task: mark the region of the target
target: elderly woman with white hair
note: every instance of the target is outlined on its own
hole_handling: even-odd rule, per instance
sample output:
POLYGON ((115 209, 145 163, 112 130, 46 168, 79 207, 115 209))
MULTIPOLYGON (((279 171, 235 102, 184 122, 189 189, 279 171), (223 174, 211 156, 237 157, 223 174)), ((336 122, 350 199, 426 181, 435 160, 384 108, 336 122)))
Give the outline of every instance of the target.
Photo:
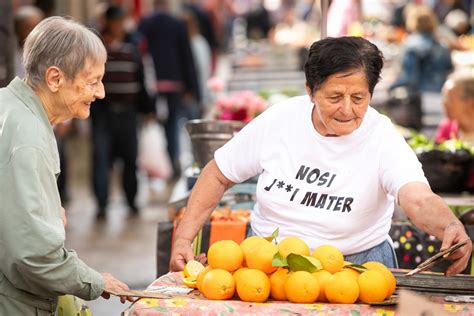
MULTIPOLYGON (((59 159, 52 126, 60 122, 74 118, 84 119, 88 117, 91 103, 96 99, 105 97, 102 81, 106 59, 106 51, 100 39, 91 31, 79 23, 59 17, 51 17, 39 23, 26 39, 24 50, 25 79, 14 78, 7 88, 0 89, 0 286, 0 315, 51 315, 55 313, 57 297, 64 294, 71 294, 87 300, 93 300, 100 296, 108 298, 111 293, 129 289, 126 285, 107 273, 100 274, 81 261, 75 252, 64 247, 66 221, 55 180, 60 172, 59 159)), ((122 303, 127 297, 121 297, 122 303)))

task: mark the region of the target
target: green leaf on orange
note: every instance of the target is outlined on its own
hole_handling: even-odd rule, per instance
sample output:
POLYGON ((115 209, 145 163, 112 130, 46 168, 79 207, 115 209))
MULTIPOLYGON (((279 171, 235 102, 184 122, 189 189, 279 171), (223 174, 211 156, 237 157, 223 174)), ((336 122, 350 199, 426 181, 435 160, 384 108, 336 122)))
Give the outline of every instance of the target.
POLYGON ((273 242, 278 237, 279 233, 279 228, 277 228, 272 234, 272 235, 268 237, 265 237, 263 238, 270 242, 273 242))
POLYGON ((288 267, 288 263, 285 257, 284 257, 278 252, 273 256, 272 261, 272 266, 277 267, 288 267))
POLYGON ((348 264, 350 265, 346 265, 342 268, 349 268, 354 270, 360 273, 364 272, 368 270, 367 268, 361 265, 355 264, 348 264))
POLYGON ((298 271, 306 271, 311 273, 319 270, 323 268, 319 260, 309 256, 304 256, 292 253, 287 256, 286 261, 287 259, 289 269, 293 272, 298 271))

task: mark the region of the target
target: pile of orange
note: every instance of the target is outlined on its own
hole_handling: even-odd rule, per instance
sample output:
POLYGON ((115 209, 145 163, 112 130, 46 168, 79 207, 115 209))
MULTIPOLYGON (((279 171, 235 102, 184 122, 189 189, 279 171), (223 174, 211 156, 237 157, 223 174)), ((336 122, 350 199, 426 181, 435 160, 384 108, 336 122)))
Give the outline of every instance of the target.
POLYGON ((280 301, 288 301, 296 303, 305 303, 324 302, 350 304, 358 302, 366 303, 383 301, 391 296, 395 292, 396 281, 393 275, 387 267, 377 262, 368 262, 363 264, 366 270, 361 272, 350 267, 351 263, 345 261, 342 253, 336 247, 329 245, 322 245, 318 247, 311 253, 309 248, 303 240, 297 237, 288 237, 275 244, 261 237, 252 236, 246 239, 239 245, 235 241, 227 240, 216 242, 210 247, 207 255, 209 266, 205 267, 195 261, 188 262, 184 272, 184 283, 189 286, 197 288, 207 299, 218 300, 224 300, 236 297, 243 301, 250 302, 264 302, 270 298, 280 301), (321 263, 322 268, 314 272, 302 271, 290 271, 286 268, 273 266, 272 261, 276 252, 285 259, 290 253, 315 258, 321 263))

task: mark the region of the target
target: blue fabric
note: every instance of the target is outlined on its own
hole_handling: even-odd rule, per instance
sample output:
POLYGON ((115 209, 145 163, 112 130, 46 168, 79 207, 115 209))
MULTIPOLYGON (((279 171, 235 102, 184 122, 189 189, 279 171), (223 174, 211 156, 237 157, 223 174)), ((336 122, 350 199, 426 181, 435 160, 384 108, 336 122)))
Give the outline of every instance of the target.
POLYGON ((376 261, 382 263, 389 268, 398 268, 398 264, 395 252, 392 246, 388 240, 385 240, 384 242, 367 250, 357 253, 345 256, 345 260, 351 262, 355 264, 362 264, 369 261, 376 261))
POLYGON ((442 87, 448 75, 453 69, 449 48, 443 46, 435 40, 431 34, 425 33, 414 33, 409 35, 404 46, 404 51, 401 68, 401 72, 395 83, 391 84, 391 89, 401 86, 407 86, 417 91, 424 92, 440 92, 442 87))
MULTIPOLYGON (((398 268, 398 264, 395 252, 392 246, 388 240, 386 240, 380 244, 369 249, 361 252, 349 255, 344 256, 345 261, 348 261, 352 263, 361 265, 364 263, 371 261, 375 261, 379 262, 383 264, 389 268, 398 268)), ((247 232, 246 237, 254 236, 255 234, 250 226, 247 232)))

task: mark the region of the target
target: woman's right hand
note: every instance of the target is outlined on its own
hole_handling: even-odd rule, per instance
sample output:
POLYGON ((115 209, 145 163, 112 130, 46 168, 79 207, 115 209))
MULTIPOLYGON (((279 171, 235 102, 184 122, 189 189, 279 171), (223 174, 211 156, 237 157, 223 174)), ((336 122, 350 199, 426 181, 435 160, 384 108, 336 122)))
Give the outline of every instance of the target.
MULTIPOLYGON (((105 285, 105 288, 101 296, 106 299, 110 299, 110 294, 117 294, 129 291, 129 287, 124 283, 114 277, 109 273, 102 273, 105 285)), ((125 303, 126 300, 132 302, 134 301, 133 297, 124 295, 119 295, 121 303, 125 303)))
POLYGON ((191 245, 191 241, 183 239, 178 239, 174 241, 174 242, 171 254, 169 269, 171 272, 183 271, 186 263, 189 261, 194 259, 194 254, 191 245))

